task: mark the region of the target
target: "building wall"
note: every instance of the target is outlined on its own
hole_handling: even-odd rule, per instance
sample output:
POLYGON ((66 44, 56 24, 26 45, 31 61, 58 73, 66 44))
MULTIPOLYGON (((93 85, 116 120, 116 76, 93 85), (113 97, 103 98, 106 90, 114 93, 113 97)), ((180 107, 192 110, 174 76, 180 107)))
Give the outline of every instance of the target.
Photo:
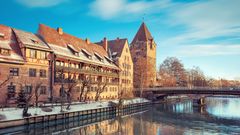
POLYGON ((133 64, 130 50, 127 42, 126 42, 123 48, 122 53, 117 62, 117 63, 121 70, 121 72, 119 76, 120 80, 120 90, 121 88, 124 92, 124 96, 131 96, 129 97, 133 96, 133 92, 132 94, 133 88, 133 64))
POLYGON ((154 41, 148 41, 147 44, 147 70, 148 68, 147 75, 147 85, 150 86, 154 86, 156 83, 156 74, 157 76, 156 69, 156 45, 154 41))
MULTIPOLYGON (((46 86, 46 93, 41 95, 39 98, 39 101, 44 101, 48 99, 49 95, 49 82, 48 77, 49 73, 48 70, 48 66, 44 66, 30 65, 26 64, 24 65, 5 63, 0 63, 0 82, 4 82, 9 77, 11 78, 5 83, 4 83, 0 89, 1 93, 0 103, 3 104, 7 103, 5 102, 10 102, 14 103, 14 100, 7 100, 8 98, 7 94, 8 90, 8 86, 12 85, 15 86, 15 91, 16 93, 14 97, 16 98, 17 96, 17 94, 20 90, 22 84, 23 88, 25 86, 31 86, 32 84, 32 91, 33 91, 35 86, 39 83, 42 83, 41 87, 42 86, 46 86), (10 73, 10 68, 17 68, 19 69, 18 76, 11 76, 10 73), (32 68, 36 69, 36 77, 29 77, 29 69, 32 68), (39 74, 40 69, 46 70, 47 77, 39 77, 40 72, 39 74)), ((34 98, 31 99, 34 100, 34 98)))
MULTIPOLYGON (((118 76, 111 76, 106 73, 99 72, 99 73, 95 71, 93 73, 91 67, 92 68, 96 68, 100 66, 96 65, 91 65, 90 69, 89 64, 85 63, 82 63, 74 61, 70 61, 71 65, 85 65, 83 66, 74 66, 70 68, 68 64, 68 62, 60 63, 64 61, 64 59, 60 58, 62 59, 57 59, 57 61, 55 67, 54 74, 55 78, 53 88, 53 94, 54 100, 58 100, 60 96, 60 90, 63 83, 63 86, 66 92, 67 91, 68 91, 70 87, 68 86, 74 85, 71 96, 73 101, 79 101, 80 97, 81 90, 83 86, 82 81, 86 79, 86 78, 91 79, 91 81, 84 89, 84 96, 86 91, 89 91, 87 95, 87 101, 91 101, 95 100, 96 92, 97 88, 102 88, 106 83, 105 89, 100 95, 99 101, 100 100, 118 99, 119 80, 118 73, 116 75, 118 76), (62 74, 58 72, 62 70, 60 69, 64 69, 64 80, 62 84, 62 82, 60 78, 58 79, 57 75, 62 74), (69 83, 68 79, 69 77, 70 79, 69 80, 74 80, 74 82, 69 83), (101 84, 98 80, 100 76, 101 80, 101 84)), ((112 69, 107 69, 110 70, 112 69)))
POLYGON ((137 42, 131 45, 131 52, 134 65, 134 86, 135 88, 148 87, 154 86, 156 82, 156 45, 153 40, 152 42, 149 41, 137 41, 137 42))

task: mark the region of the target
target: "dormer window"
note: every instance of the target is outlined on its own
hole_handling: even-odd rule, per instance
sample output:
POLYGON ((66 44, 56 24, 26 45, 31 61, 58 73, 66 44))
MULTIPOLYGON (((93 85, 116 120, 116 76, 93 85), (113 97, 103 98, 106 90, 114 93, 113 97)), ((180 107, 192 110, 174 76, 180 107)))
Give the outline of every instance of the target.
POLYGON ((113 52, 112 55, 112 57, 116 57, 118 54, 118 52, 113 52))
POLYGON ((94 53, 96 57, 97 57, 99 61, 103 62, 103 58, 97 53, 94 53))
POLYGON ((38 41, 34 39, 31 39, 32 43, 37 44, 38 44, 38 41))
POLYGON ((5 34, 1 33, 0 34, 0 38, 4 38, 5 36, 5 34))
POLYGON ((88 50, 82 49, 82 51, 86 57, 89 57, 87 58, 92 59, 92 55, 87 51, 88 50))
POLYGON ((67 47, 71 50, 74 55, 79 56, 79 52, 78 51, 73 45, 69 44, 67 44, 67 47))
POLYGON ((104 56, 109 63, 113 63, 113 62, 109 57, 105 56, 104 56))

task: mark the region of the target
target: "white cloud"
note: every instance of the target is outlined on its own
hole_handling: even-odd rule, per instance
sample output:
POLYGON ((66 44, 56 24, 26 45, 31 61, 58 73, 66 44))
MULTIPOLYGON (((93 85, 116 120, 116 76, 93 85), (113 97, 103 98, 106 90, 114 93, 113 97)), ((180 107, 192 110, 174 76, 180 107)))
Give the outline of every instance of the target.
POLYGON ((160 0, 162 1, 157 0, 149 1, 143 0, 131 2, 127 0, 96 0, 90 4, 90 14, 94 16, 99 17, 106 20, 111 19, 124 17, 128 17, 130 18, 134 16, 142 15, 145 13, 150 13, 160 9, 168 7, 170 3, 170 0, 160 0))
POLYGON ((48 7, 55 6, 62 3, 69 1, 67 0, 16 0, 17 2, 25 6, 33 8, 36 7, 48 7))
POLYGON ((174 53, 176 55, 182 57, 194 57, 211 56, 218 56, 235 55, 240 55, 240 44, 226 44, 222 45, 208 44, 196 44, 198 45, 186 46, 181 46, 176 49, 174 53))
POLYGON ((169 22, 171 22, 171 25, 181 25, 186 27, 186 32, 179 35, 175 37, 169 39, 163 44, 179 44, 188 43, 192 41, 196 41, 200 40, 213 38, 223 36, 234 37, 240 34, 240 28, 239 30, 240 24, 240 7, 239 9, 240 1, 238 0, 213 0, 209 1, 204 1, 196 2, 185 4, 177 4, 178 8, 172 10, 172 14, 170 15, 171 19, 169 22))

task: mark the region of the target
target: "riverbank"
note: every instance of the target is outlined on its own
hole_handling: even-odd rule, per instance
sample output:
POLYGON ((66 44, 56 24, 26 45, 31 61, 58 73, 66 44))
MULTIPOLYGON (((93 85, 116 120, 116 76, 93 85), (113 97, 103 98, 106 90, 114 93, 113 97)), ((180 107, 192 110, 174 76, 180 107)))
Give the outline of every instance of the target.
POLYGON ((86 103, 82 103, 71 105, 71 109, 69 110, 64 109, 64 112, 60 112, 61 108, 60 106, 49 107, 35 108, 29 108, 29 112, 33 116, 27 117, 22 118, 22 109, 16 108, 8 108, 3 111, 0 111, 0 115, 6 119, 0 120, 0 128, 4 128, 29 124, 48 121, 54 120, 63 119, 70 117, 74 117, 82 115, 92 115, 90 116, 97 114, 97 113, 110 112, 109 114, 113 115, 115 116, 120 115, 126 111, 131 111, 131 109, 140 105, 140 106, 150 104, 150 101, 140 98, 136 98, 134 99, 128 100, 124 100, 122 108, 114 107, 110 104, 115 103, 119 102, 117 101, 105 101, 86 103))

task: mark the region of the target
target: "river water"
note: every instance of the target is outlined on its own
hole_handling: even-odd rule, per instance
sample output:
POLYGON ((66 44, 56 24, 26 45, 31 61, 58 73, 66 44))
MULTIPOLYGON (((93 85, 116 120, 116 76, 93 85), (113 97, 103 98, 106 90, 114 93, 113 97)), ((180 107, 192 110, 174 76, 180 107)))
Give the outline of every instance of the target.
POLYGON ((240 135, 240 98, 218 97, 207 97, 206 100, 207 105, 205 108, 197 107, 193 107, 191 100, 182 101, 177 103, 170 103, 154 105, 144 112, 135 114, 128 116, 120 117, 113 119, 81 127, 74 129, 68 130, 64 130, 60 132, 56 132, 55 134, 98 135, 240 135))
POLYGON ((45 128, 47 127, 42 128, 42 129, 36 126, 35 128, 26 128, 26 130, 21 132, 15 133, 13 134, 55 134, 66 135, 64 134, 73 135, 240 135, 240 98, 228 97, 207 97, 206 100, 207 107, 193 107, 193 104, 191 100, 187 100, 171 103, 160 104, 156 104, 148 108, 143 112, 137 113, 130 115, 115 118, 113 117, 109 117, 105 120, 101 122, 95 123, 88 123, 88 125, 83 124, 80 126, 76 124, 79 122, 73 122, 64 124, 57 124, 57 126, 51 127, 45 128))

